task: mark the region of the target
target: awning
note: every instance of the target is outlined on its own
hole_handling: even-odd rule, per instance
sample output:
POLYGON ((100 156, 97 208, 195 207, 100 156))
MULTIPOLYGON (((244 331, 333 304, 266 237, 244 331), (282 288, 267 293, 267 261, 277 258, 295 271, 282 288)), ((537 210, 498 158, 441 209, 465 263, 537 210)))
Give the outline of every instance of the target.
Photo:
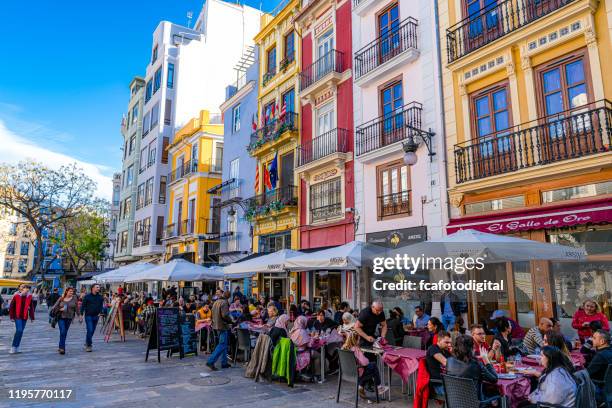
POLYGON ((330 270, 355 270, 361 268, 365 259, 370 259, 376 255, 380 255, 385 253, 385 249, 375 245, 359 241, 353 241, 346 244, 329 248, 321 249, 305 254, 287 259, 286 263, 286 267, 291 270, 320 270, 325 269, 330 270))
POLYGON ((464 229, 473 229, 484 232, 503 234, 524 231, 570 227, 580 225, 612 223, 612 200, 608 199, 570 205, 558 205, 545 208, 538 207, 533 209, 524 208, 519 211, 507 212, 501 215, 483 215, 451 220, 447 228, 448 234, 464 229))
POLYGON ((247 277, 255 275, 257 273, 267 273, 282 272, 287 269, 285 264, 286 264, 287 259, 303 254, 301 252, 288 249, 284 249, 275 252, 256 257, 251 258, 247 260, 241 260, 224 267, 224 271, 226 279, 233 279, 241 277, 247 277))
POLYGON ((175 259, 169 262, 134 274, 126 278, 125 282, 167 281, 177 282, 180 281, 196 281, 207 280, 212 281, 223 280, 223 272, 222 268, 217 266, 208 268, 200 265, 189 262, 183 259, 175 259))

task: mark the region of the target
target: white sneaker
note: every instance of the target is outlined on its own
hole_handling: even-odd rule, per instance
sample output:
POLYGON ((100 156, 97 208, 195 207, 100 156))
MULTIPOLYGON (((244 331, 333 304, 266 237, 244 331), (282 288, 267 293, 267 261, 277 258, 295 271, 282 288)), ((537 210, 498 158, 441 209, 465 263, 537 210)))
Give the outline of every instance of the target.
POLYGON ((10 352, 9 350, 9 354, 16 354, 17 352, 16 348, 15 347, 11 347, 10 352))
POLYGON ((381 394, 385 394, 389 389, 389 387, 385 386, 381 386, 383 385, 379 386, 378 387, 378 393, 381 394))
POLYGON ((22 352, 20 351, 19 347, 16 347, 16 349, 15 353, 19 354, 20 353, 22 352))

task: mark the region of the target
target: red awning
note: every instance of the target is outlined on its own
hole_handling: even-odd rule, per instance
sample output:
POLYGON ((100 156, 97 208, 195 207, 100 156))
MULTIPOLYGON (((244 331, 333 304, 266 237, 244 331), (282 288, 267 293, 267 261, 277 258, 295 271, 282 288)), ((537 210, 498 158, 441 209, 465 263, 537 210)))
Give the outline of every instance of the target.
POLYGON ((558 205, 545 208, 537 207, 532 209, 528 208, 496 215, 485 215, 459 218, 451 220, 446 230, 449 234, 462 229, 473 229, 484 232, 502 234, 523 231, 560 228, 579 225, 612 223, 612 199, 608 198, 602 200, 585 202, 562 206, 558 205))

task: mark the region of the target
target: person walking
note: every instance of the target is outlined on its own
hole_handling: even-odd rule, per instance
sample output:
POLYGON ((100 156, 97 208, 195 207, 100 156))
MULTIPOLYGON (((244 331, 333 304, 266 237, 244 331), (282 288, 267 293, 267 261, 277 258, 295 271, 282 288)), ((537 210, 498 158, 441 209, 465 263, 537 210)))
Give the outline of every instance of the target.
POLYGON ((80 321, 82 323, 82 317, 78 308, 78 300, 73 287, 67 287, 62 296, 53 307, 53 312, 58 318, 58 323, 60 334, 58 350, 59 354, 64 355, 65 353, 65 344, 68 331, 75 315, 79 315, 80 321))
POLYGON ((215 365, 216 361, 221 357, 221 368, 229 368, 227 352, 228 354, 229 332, 231 320, 229 313, 229 304, 227 299, 231 296, 229 291, 225 291, 221 295, 215 302, 212 309, 212 329, 218 332, 219 336, 219 342, 206 363, 207 367, 214 371, 218 370, 215 365))
POLYGON ((86 326, 86 331, 85 352, 92 352, 92 339, 98 323, 99 317, 103 310, 104 300, 103 296, 100 293, 100 284, 93 284, 90 290, 90 293, 84 296, 81 306, 80 314, 82 319, 84 315, 86 326))
POLYGON ((35 315, 34 306, 32 302, 32 297, 29 291, 31 287, 25 284, 21 284, 19 287, 19 293, 15 294, 12 299, 10 304, 9 311, 10 320, 15 322, 15 326, 16 330, 13 338, 12 345, 9 353, 11 354, 20 353, 19 349, 21 341, 28 317, 31 321, 35 321, 35 315))
POLYGON ((34 311, 36 311, 36 308, 40 298, 40 294, 37 288, 34 288, 32 291, 32 303, 34 311))

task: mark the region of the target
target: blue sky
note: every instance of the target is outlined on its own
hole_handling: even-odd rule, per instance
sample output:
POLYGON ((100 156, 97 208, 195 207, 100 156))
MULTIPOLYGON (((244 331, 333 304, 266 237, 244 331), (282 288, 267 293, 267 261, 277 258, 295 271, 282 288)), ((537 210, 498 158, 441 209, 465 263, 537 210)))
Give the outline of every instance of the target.
MULTIPOLYGON (((0 63, 0 162, 15 161, 28 156, 51 162, 74 158, 89 172, 98 172, 91 176, 101 185, 121 166, 121 137, 119 126, 129 98, 128 85, 134 75, 143 75, 150 53, 152 33, 160 20, 167 20, 181 24, 187 24, 187 11, 194 11, 194 20, 201 8, 203 0, 109 0, 102 2, 68 0, 52 1, 9 0, 0 2, 0 48, 3 54, 0 63)), ((279 0, 264 0, 262 6, 265 11, 272 10, 279 0)), ((260 0, 248 0, 247 4, 260 8, 260 0)), ((109 186, 101 189, 104 195, 110 190, 110 181, 109 186)))

